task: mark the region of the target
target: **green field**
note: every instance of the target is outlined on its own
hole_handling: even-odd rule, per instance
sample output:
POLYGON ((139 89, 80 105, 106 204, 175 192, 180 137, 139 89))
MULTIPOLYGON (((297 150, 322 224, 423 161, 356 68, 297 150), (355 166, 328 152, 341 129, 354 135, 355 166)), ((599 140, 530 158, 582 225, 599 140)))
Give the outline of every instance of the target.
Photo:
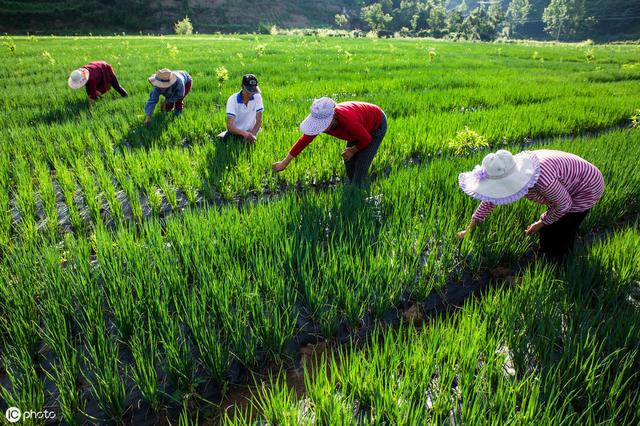
POLYGON ((538 45, 451 43, 418 39, 344 39, 271 36, 199 37, 13 38, 14 50, 6 43, 0 51, 1 117, 0 170, 0 412, 13 405, 24 410, 53 410, 67 424, 151 424, 250 423, 262 418, 270 424, 438 424, 462 419, 463 424, 636 424, 640 421, 639 288, 640 132, 632 126, 640 119, 640 47, 636 45, 538 45), (607 191, 586 219, 577 258, 562 268, 531 261, 535 241, 522 231, 542 210, 524 201, 497 210, 478 233, 461 243, 455 237, 477 204, 457 188, 457 173, 471 169, 486 154, 475 143, 483 138, 490 148, 533 149, 540 145, 576 153, 601 168, 607 191), (389 129, 371 169, 376 179, 366 191, 343 185, 342 143, 327 136, 318 137, 282 174, 273 175, 269 166, 283 156, 299 136, 298 126, 314 98, 327 95, 338 101, 358 99, 381 105, 389 119, 389 129), (215 137, 224 127, 226 101, 247 71, 258 75, 265 103, 264 128, 255 145, 219 142, 215 137), (151 128, 143 127, 143 109, 150 87, 145 78, 161 67, 189 70, 195 81, 181 117, 155 115, 151 128), (110 62, 130 96, 123 99, 111 90, 89 112, 83 92, 66 88, 69 71, 97 58, 110 62), (326 339, 331 345, 354 342, 329 356, 329 370, 309 371, 306 395, 297 395, 269 374, 300 366, 300 347, 326 339), (242 408, 226 415, 223 402, 231 390, 255 383, 252 414, 242 408), (395 327, 410 309, 427 320, 421 331, 395 327), (215 70, 226 67, 230 79, 220 82, 215 70), (458 305, 471 294, 479 296, 459 310, 458 305))

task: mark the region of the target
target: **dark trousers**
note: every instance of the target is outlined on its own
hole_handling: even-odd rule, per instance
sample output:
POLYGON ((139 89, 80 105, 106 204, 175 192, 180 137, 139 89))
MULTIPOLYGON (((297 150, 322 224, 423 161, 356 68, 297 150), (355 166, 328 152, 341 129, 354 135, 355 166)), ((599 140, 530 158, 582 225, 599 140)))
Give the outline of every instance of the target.
POLYGON ((124 88, 120 85, 114 73, 110 84, 112 88, 118 92, 122 97, 126 97, 129 95, 128 94, 124 88))
POLYGON ((554 223, 544 227, 539 231, 540 243, 539 254, 548 259, 554 261, 563 261, 574 247, 577 232, 589 210, 583 212, 567 213, 554 223))
MULTIPOLYGON (((350 160, 345 161, 346 174, 351 183, 361 185, 368 177, 368 171, 370 166, 387 131, 387 118, 383 111, 381 125, 373 132, 371 143, 365 148, 355 153, 350 160)), ((357 143, 353 141, 349 141, 346 147, 351 147, 357 143)))
POLYGON ((163 108, 164 111, 172 111, 175 106, 176 111, 177 111, 181 112, 184 106, 184 99, 189 93, 191 89, 192 85, 192 81, 190 81, 185 84, 185 92, 184 96, 174 103, 164 103, 163 108))

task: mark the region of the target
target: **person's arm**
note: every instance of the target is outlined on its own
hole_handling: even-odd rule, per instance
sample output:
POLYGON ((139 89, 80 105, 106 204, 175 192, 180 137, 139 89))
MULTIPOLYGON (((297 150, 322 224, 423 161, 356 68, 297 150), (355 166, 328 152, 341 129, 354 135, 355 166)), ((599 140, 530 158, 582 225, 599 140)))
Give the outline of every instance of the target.
POLYGON ((371 142, 373 138, 372 134, 368 132, 362 124, 358 122, 348 123, 345 125, 346 129, 345 130, 352 135, 352 140, 356 142, 354 146, 358 151, 366 148, 371 142))
POLYGON ((260 94, 256 94, 255 96, 254 94, 256 101, 256 120, 255 124, 251 130, 251 133, 255 136, 256 136, 262 125, 262 120, 263 110, 264 110, 262 98, 260 94))
POLYGON ((474 230, 476 226, 477 222, 477 220, 473 219, 472 218, 468 226, 464 230, 460 231, 456 234, 459 239, 464 239, 466 235, 474 230))
POLYGON ((256 139, 255 135, 251 132, 245 131, 233 125, 233 123, 235 116, 227 112, 226 123, 227 131, 237 135, 243 138, 248 141, 255 141, 256 139))
POLYGON ((273 164, 272 168, 274 172, 278 172, 283 171, 296 156, 307 146, 315 139, 316 135, 309 135, 303 134, 294 145, 284 159, 280 161, 273 164))
POLYGON ((173 104, 177 103, 179 101, 184 98, 185 94, 185 86, 182 80, 178 79, 174 85, 174 86, 167 90, 166 99, 166 103, 173 104))
POLYGON ((93 106, 94 105, 96 100, 100 93, 98 92, 97 92, 95 80, 91 78, 89 78, 85 86, 87 95, 88 97, 88 101, 89 107, 93 106))
POLYGON ((151 117, 154 109, 159 100, 160 95, 158 90, 154 87, 149 94, 149 98, 144 107, 146 117, 145 120, 145 124, 147 124, 151 121, 151 117))
POLYGON ((258 131, 261 129, 262 125, 262 110, 261 110, 256 113, 256 122, 251 132, 254 136, 257 136, 258 131))
POLYGON ((284 159, 280 161, 273 164, 272 167, 273 171, 277 173, 283 171, 289 164, 294 157, 289 154, 287 154, 284 159))
POLYGON ((476 227, 477 223, 485 220, 491 213, 495 207, 495 204, 488 202, 482 201, 472 216, 469 224, 465 230, 461 231, 457 234, 458 238, 462 239, 476 227))
POLYGON ((351 135, 351 140, 357 142, 353 145, 345 148, 342 153, 342 156, 345 161, 349 161, 353 156, 358 151, 366 148, 371 142, 373 137, 358 121, 353 123, 344 123, 343 126, 345 131, 351 135))
POLYGON ((573 201, 566 189, 557 179, 553 179, 547 184, 539 188, 539 192, 550 205, 547 211, 542 214, 539 220, 531 224, 524 232, 528 235, 534 234, 544 227, 552 224, 558 220, 563 216, 572 208, 573 201))
POLYGON ((290 156, 295 158, 315 139, 316 135, 309 135, 303 134, 296 142, 290 150, 289 153, 290 156))

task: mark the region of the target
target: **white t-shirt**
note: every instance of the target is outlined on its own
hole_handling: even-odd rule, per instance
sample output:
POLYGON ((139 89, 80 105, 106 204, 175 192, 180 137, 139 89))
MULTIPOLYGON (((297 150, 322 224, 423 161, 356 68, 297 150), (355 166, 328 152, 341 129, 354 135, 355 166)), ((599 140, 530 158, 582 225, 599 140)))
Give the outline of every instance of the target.
POLYGON ((227 116, 234 116, 233 125, 241 130, 248 131, 252 130, 256 122, 256 114, 263 111, 263 104, 261 96, 259 93, 252 95, 246 106, 243 102, 242 97, 242 92, 237 92, 229 97, 227 102, 226 111, 227 116))

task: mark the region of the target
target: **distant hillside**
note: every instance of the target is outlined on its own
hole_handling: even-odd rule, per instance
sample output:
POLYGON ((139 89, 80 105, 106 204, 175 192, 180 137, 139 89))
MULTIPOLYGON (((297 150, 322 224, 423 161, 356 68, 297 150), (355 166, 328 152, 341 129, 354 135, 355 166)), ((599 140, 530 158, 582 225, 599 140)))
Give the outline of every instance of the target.
POLYGON ((318 1, 298 0, 159 0, 95 0, 75 1, 53 0, 10 0, 0 2, 0 32, 7 32, 56 33, 83 32, 118 32, 122 31, 135 32, 173 32, 172 23, 186 16, 191 17, 196 31, 202 32, 225 31, 256 31, 260 25, 276 24, 283 27, 313 27, 334 25, 334 16, 343 10, 344 3, 354 3, 337 0, 322 0, 318 1))
MULTIPOLYGON (((511 0, 389 0, 119 0, 87 0, 83 1, 47 0, 2 0, 0 4, 0 32, 47 34, 100 33, 129 32, 171 33, 173 23, 187 15, 192 19, 195 31, 205 33, 218 32, 247 32, 266 31, 273 24, 283 28, 335 27, 335 14, 342 13, 349 17, 349 28, 364 28, 359 14, 362 7, 375 3, 381 4, 385 14, 400 10, 414 10, 406 6, 413 3, 415 10, 424 10, 432 5, 441 4, 449 10, 460 10, 463 18, 480 5, 487 6, 491 3, 499 3, 505 11, 511 0)), ((588 15, 597 19, 595 24, 575 37, 580 38, 591 38, 602 41, 640 38, 640 0, 585 0, 588 15)), ((544 32, 542 13, 551 0, 530 0, 532 5, 530 16, 519 33, 522 37, 539 38, 549 38, 544 32)), ((395 19, 387 26, 389 31, 399 31, 404 25, 395 19)))

